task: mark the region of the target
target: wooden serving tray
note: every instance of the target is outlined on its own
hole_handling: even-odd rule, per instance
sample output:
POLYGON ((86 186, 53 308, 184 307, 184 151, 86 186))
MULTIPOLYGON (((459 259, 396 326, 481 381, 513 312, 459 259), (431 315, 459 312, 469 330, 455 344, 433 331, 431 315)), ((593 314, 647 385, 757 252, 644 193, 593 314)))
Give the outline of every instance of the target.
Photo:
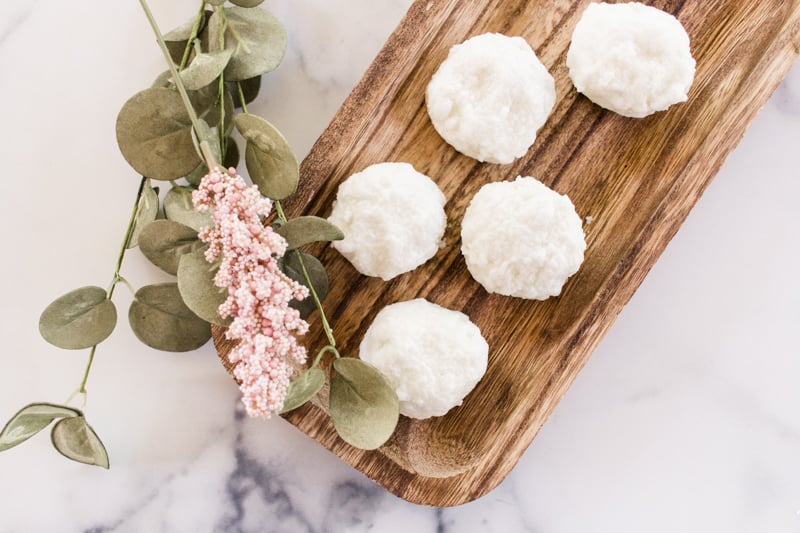
MULTIPOLYGON (((366 328, 384 305, 417 297, 465 312, 480 328, 490 345, 489 371, 463 404, 443 417, 420 421, 402 418, 395 435, 383 449, 366 453, 339 440, 323 408, 328 400, 323 392, 317 405, 308 405, 289 414, 286 419, 396 495, 416 503, 449 507, 475 499, 492 489, 508 474, 693 206, 749 124, 791 66, 800 49, 800 0, 661 0, 648 3, 678 16, 691 37, 697 72, 688 102, 644 119, 628 119, 602 109, 574 91, 564 62, 571 34, 588 0, 417 0, 302 164, 301 188, 287 207, 289 215, 307 214, 328 215, 340 181, 371 164, 386 161, 408 161, 439 184, 447 198, 446 247, 424 266, 388 282, 361 276, 333 248, 317 249, 333 280, 326 305, 342 353, 355 356, 366 328), (482 164, 457 153, 436 134, 427 115, 424 100, 425 86, 451 46, 486 31, 525 37, 555 78, 558 99, 553 112, 527 156, 509 165, 482 164), (588 247, 584 264, 557 298, 537 302, 488 294, 470 277, 460 252, 460 220, 473 194, 485 183, 511 179, 530 174, 573 200, 580 215, 593 217, 585 227, 588 247)), ((306 343, 314 351, 326 343, 315 313, 306 343)), ((230 348, 219 329, 214 336, 223 361, 230 348)))

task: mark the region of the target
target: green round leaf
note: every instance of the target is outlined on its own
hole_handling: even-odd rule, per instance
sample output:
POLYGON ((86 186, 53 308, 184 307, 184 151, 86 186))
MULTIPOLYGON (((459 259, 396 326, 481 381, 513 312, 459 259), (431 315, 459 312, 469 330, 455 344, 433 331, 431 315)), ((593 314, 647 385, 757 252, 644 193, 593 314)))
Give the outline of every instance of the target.
POLYGON ((156 220, 144 228, 140 236, 139 243, 143 255, 155 265, 170 274, 177 275, 179 261, 182 255, 204 248, 204 243, 197 238, 197 232, 191 228, 177 222, 169 220, 156 220))
POLYGON ((346 357, 336 359, 332 365, 336 373, 331 381, 330 392, 330 415, 335 428, 341 438, 348 443, 358 448, 368 450, 376 449, 385 443, 394 432, 399 418, 399 402, 395 391, 383 374, 374 367, 358 359, 346 357))
POLYGON ((229 61, 234 50, 229 48, 224 50, 213 52, 197 54, 188 67, 179 73, 185 87, 191 90, 197 90, 208 85, 218 78, 225 68, 229 61))
MULTIPOLYGON (((229 81, 245 80, 274 70, 281 62, 285 53, 287 42, 286 30, 278 19, 263 9, 248 9, 240 7, 225 8, 226 27, 225 36, 225 47, 235 50, 224 72, 225 79, 229 81)), ((209 22, 209 42, 211 51, 219 49, 219 16, 216 11, 209 22)))
POLYGON ((142 175, 159 180, 172 180, 186 175, 196 167, 200 159, 195 151, 191 135, 191 121, 177 92, 168 88, 154 87, 139 92, 126 102, 118 115, 116 126, 117 142, 124 157, 133 168, 142 175))
POLYGON ((150 180, 146 180, 146 183, 144 187, 138 204, 136 217, 130 239, 127 245, 128 249, 138 246, 138 239, 141 232, 144 227, 156 219, 158 213, 159 207, 158 188, 154 189, 150 184, 150 180))
POLYGON ((178 222, 197 231, 205 227, 213 226, 213 220, 210 211, 204 212, 195 211, 192 201, 192 189, 187 187, 177 186, 169 190, 165 196, 164 201, 164 208, 167 219, 178 222))
POLYGON ((13 416, 0 432, 0 451, 4 451, 25 441, 49 425, 54 419, 61 418, 80 416, 80 411, 67 406, 44 403, 33 403, 26 406, 13 416))
MULTIPOLYGON (((214 85, 209 85, 201 89, 194 91, 188 91, 189 97, 192 104, 196 111, 198 118, 203 120, 211 127, 219 127, 220 117, 220 111, 218 103, 218 88, 214 85)), ((225 135, 229 134, 233 127, 233 119, 234 111, 232 95, 227 91, 224 96, 225 120, 225 135)))
POLYGON ((252 8, 257 6, 261 4, 264 0, 230 0, 234 4, 240 6, 244 8, 252 8))
POLYGON ((288 250, 292 250, 309 243, 321 241, 327 242, 344 239, 344 233, 336 226, 325 219, 314 216, 302 216, 289 220, 275 230, 279 234, 287 241, 288 250))
POLYGON ((274 200, 282 200, 295 192, 299 179, 299 166, 295 155, 288 143, 278 130, 267 121, 255 115, 243 113, 235 115, 234 122, 238 130, 246 140, 245 157, 246 165, 253 183, 257 185, 263 195, 274 200))
POLYGON ((166 70, 157 76, 151 85, 151 87, 169 88, 173 86, 172 81, 172 76, 170 70, 166 70))
POLYGON ((255 100, 260 90, 261 82, 261 76, 258 76, 230 84, 230 91, 233 95, 234 101, 234 106, 237 108, 242 108, 242 103, 239 94, 237 83, 241 86, 244 97, 244 103, 248 104, 255 100))
POLYGON ((288 388, 281 414, 291 411, 304 404, 315 396, 324 385, 326 377, 325 372, 318 368, 313 367, 306 370, 293 379, 288 388))
POLYGON ((226 151, 225 155, 223 159, 223 165, 226 169, 231 167, 236 168, 240 161, 240 153, 237 145, 235 141, 232 137, 228 137, 226 141, 226 151))
POLYGON ((208 174, 208 169, 205 163, 200 163, 193 171, 185 176, 188 183, 195 187, 199 187, 199 185, 203 177, 208 174))
POLYGON ((84 464, 100 466, 107 469, 109 468, 108 454, 103 444, 93 429, 88 424, 83 416, 62 419, 54 426, 51 435, 51 442, 58 452, 70 459, 84 464))
POLYGON ((215 161, 220 161, 222 158, 220 150, 218 127, 211 127, 202 119, 198 119, 198 128, 193 129, 192 136, 193 142, 196 150, 202 157, 202 152, 199 144, 203 141, 207 142, 212 152, 215 161))
POLYGON ((227 290, 215 286, 213 281, 216 270, 206 260, 204 254, 205 249, 200 249, 183 255, 180 260, 177 274, 178 278, 178 286, 181 297, 190 310, 205 321, 226 327, 231 321, 221 319, 218 313, 218 308, 226 300, 228 295, 227 290))
POLYGON ((177 283, 165 283, 142 287, 137 292, 129 310, 129 321, 136 336, 145 344, 156 349, 173 352, 191 351, 205 344, 211 338, 211 329, 209 323, 196 316, 185 304, 181 298, 177 283))
POLYGON ((112 301, 107 299, 106 291, 100 287, 90 286, 77 289, 66 294, 53 301, 43 312, 39 321, 39 332, 47 342, 64 349, 81 349, 90 347, 98 344, 109 336, 115 327, 117 318, 116 309, 112 301))
MULTIPOLYGON (((279 268, 291 279, 307 287, 309 286, 308 282, 304 276, 302 266, 296 254, 300 254, 304 265, 320 302, 324 301, 329 289, 329 280, 325 269, 321 262, 314 256, 300 251, 287 252, 286 255, 278 260, 279 268)), ((294 300, 290 301, 290 306, 298 310, 302 318, 305 318, 316 309, 316 305, 311 294, 302 301, 294 300)))

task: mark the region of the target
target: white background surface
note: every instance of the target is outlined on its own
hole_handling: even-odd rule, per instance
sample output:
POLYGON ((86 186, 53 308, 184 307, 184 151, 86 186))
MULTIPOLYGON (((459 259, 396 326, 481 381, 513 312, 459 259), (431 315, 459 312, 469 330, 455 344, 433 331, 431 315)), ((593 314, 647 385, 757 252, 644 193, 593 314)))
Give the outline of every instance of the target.
MULTIPOLYGON (((0 532, 76 531, 196 531, 639 532, 800 532, 800 288, 796 206, 800 191, 797 168, 800 133, 800 70, 796 67, 763 110, 514 471, 498 489, 478 501, 453 509, 439 510, 411 505, 389 494, 281 420, 257 421, 242 418, 236 387, 221 368, 211 345, 189 354, 162 354, 138 344, 125 321, 130 295, 121 285, 114 296, 122 319, 111 339, 101 345, 89 383, 87 416, 110 450, 112 468, 109 472, 66 461, 51 448, 46 433, 0 456, 0 532)), ((0 19, 0 92, 2 115, 0 220, 2 309, 0 313, 0 417, 4 421, 28 401, 63 402, 80 381, 87 353, 58 350, 39 339, 38 314, 55 297, 81 285, 107 285, 139 180, 117 151, 113 124, 120 106, 165 68, 137 2, 3 1, 0 19)), ((265 4, 286 24, 291 40, 285 63, 269 77, 254 111, 277 124, 302 158, 411 2, 407 0, 272 0, 265 4)), ((193 0, 152 0, 154 12, 165 30, 191 17, 197 6, 193 0)), ((134 251, 127 256, 122 273, 136 287, 166 278, 134 251)))

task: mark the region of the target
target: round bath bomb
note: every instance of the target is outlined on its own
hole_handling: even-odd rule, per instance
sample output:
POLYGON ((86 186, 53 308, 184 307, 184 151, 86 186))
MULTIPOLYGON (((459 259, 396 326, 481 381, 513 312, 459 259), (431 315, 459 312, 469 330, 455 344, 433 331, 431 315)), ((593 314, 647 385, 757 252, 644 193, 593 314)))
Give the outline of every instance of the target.
POLYGON ((532 177, 518 177, 515 181, 491 183, 483 186, 474 196, 465 213, 462 224, 462 252, 471 275, 489 292, 529 299, 543 300, 559 294, 566 280, 577 271, 583 260, 585 244, 581 220, 569 198, 554 191, 532 177))
POLYGON ((694 76, 695 62, 690 51, 690 40, 684 28, 675 17, 654 7, 633 2, 619 4, 593 3, 588 6, 574 30, 566 62, 575 88, 597 104, 625 116, 639 118, 664 110, 676 103, 685 101, 694 76))
POLYGON ((535 140, 537 131, 544 123, 552 110, 556 98, 554 80, 524 39, 489 33, 479 35, 453 47, 428 84, 426 94, 427 109, 434 127, 444 140, 460 152, 483 162, 507 164, 524 155, 535 140))
POLYGON ((438 186, 428 177, 416 171, 409 163, 380 163, 368 167, 362 171, 351 176, 340 185, 329 220, 343 231, 345 239, 333 242, 333 246, 362 274, 379 277, 386 280, 412 270, 434 256, 441 244, 446 225, 445 198, 438 186))
POLYGON ((389 305, 380 311, 368 329, 360 346, 360 358, 376 367, 385 375, 397 392, 400 403, 400 413, 418 419, 444 415, 452 408, 461 404, 464 398, 475 386, 486 371, 488 358, 488 345, 477 326, 463 313, 450 310, 421 298, 389 305))

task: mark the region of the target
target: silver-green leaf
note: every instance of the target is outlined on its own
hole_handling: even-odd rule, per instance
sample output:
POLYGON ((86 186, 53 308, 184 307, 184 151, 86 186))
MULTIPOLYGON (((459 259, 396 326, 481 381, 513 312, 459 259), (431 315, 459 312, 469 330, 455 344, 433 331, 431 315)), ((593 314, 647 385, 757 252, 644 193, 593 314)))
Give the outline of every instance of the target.
POLYGON ((302 216, 290 220, 276 229, 277 233, 284 237, 287 242, 288 250, 292 250, 309 243, 322 241, 326 242, 344 239, 344 233, 336 226, 325 219, 314 216, 302 216))
POLYGON ((0 432, 0 451, 4 451, 25 441, 49 425, 54 419, 61 418, 80 416, 80 411, 67 406, 44 403, 33 403, 26 406, 14 415, 0 432))
POLYGON ((137 212, 131 236, 127 245, 128 249, 138 246, 138 239, 141 232, 144 227, 156 219, 158 213, 159 207, 158 189, 151 186, 150 180, 146 180, 143 190, 138 203, 137 212))
POLYGON ((297 408, 309 401, 317 394, 324 385, 326 377, 325 372, 315 366, 302 372, 290 382, 281 412, 281 414, 288 412, 297 408))
POLYGON ((51 435, 51 441, 56 450, 69 459, 85 464, 98 466, 108 469, 109 465, 108 455, 105 447, 93 429, 82 416, 62 419, 54 426, 51 435))
POLYGON ((142 175, 159 180, 173 180, 186 175, 198 165, 200 159, 195 151, 191 134, 191 121, 178 93, 168 88, 152 87, 139 92, 126 102, 118 115, 116 125, 117 142, 124 157, 133 168, 142 175))
MULTIPOLYGON (((293 280, 307 287, 308 283, 303 272, 303 264, 308 274, 320 302, 324 301, 329 289, 329 280, 325 269, 321 262, 314 256, 300 251, 286 253, 278 262, 279 267, 283 273, 293 280), (302 257, 302 266, 297 254, 302 257)), ((313 298, 310 294, 303 301, 292 300, 289 305, 298 310, 302 318, 306 318, 317 308, 313 298)))
MULTIPOLYGON (((263 9, 248 9, 240 7, 225 8, 226 29, 225 34, 225 47, 233 49, 233 54, 224 72, 225 79, 229 81, 245 80, 274 70, 281 62, 285 53, 287 42, 286 30, 278 19, 263 9)), ((209 41, 211 50, 219 50, 220 16, 216 11, 209 21, 209 41)))
POLYGON ((194 350, 205 344, 212 337, 209 323, 201 319, 188 308, 181 298, 177 283, 165 283, 141 287, 137 292, 129 310, 129 321, 134 334, 145 344, 155 349, 172 352, 182 352, 194 350))
POLYGON ((334 360, 333 367, 336 373, 331 381, 330 394, 330 415, 336 431, 343 440, 360 449, 370 450, 378 448, 390 438, 396 427, 399 417, 399 402, 396 392, 383 374, 370 364, 354 358, 345 357, 334 360))
POLYGON ((203 119, 198 119, 197 128, 194 128, 192 132, 192 137, 195 148, 198 154, 202 157, 203 155, 199 145, 203 141, 207 142, 216 162, 222 159, 219 138, 219 130, 217 126, 213 127, 209 126, 203 119))
POLYGON ((245 152, 245 162, 252 181, 263 195, 274 200, 282 200, 295 192, 299 181, 299 166, 295 155, 288 143, 279 131, 271 124, 262 118, 251 114, 242 113, 235 116, 234 122, 237 129, 247 141, 245 152))
POLYGON ((234 4, 240 6, 244 8, 252 8, 257 6, 261 4, 264 0, 230 0, 234 4))
POLYGON ((242 101, 239 94, 239 86, 241 86, 244 103, 248 104, 255 100, 260 90, 261 82, 261 75, 236 82, 230 84, 234 100, 234 106, 237 108, 242 108, 242 101))
POLYGON ((192 189, 187 187, 177 186, 169 190, 165 196, 164 201, 164 208, 167 219, 178 222, 195 230, 198 231, 204 227, 208 227, 214 225, 210 211, 202 212, 195 210, 192 201, 192 189))
POLYGON ((108 299, 105 289, 94 286, 87 286, 72 291, 56 299, 43 311, 39 321, 39 331, 43 338, 48 342, 58 347, 66 349, 81 349, 90 347, 100 343, 111 334, 116 324, 117 316, 116 309, 112 301, 108 299))
POLYGON ((204 248, 204 243, 197 238, 197 232, 193 229, 178 222, 170 220, 156 220, 145 227, 140 236, 139 245, 143 255, 155 265, 170 274, 176 275, 180 259, 182 255, 204 248))
POLYGON ((224 50, 197 54, 192 61, 190 65, 179 74, 184 85, 188 89, 193 90, 197 90, 208 85, 218 78, 225 68, 229 61, 233 52, 233 48, 227 48, 224 50))
POLYGON ((228 295, 227 290, 218 287, 213 283, 216 270, 206 261, 203 248, 183 255, 180 260, 177 274, 179 291, 182 299, 190 310, 205 321, 218 325, 227 326, 230 321, 222 319, 219 315, 218 308, 226 300, 228 295))

